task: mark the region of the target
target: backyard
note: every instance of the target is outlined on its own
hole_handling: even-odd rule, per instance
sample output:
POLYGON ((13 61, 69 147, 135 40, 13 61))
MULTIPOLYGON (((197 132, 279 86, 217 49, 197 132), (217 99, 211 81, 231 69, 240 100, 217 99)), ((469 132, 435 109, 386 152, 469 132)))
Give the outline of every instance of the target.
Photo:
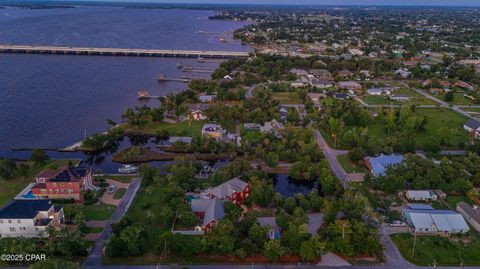
POLYGON ((203 126, 206 122, 204 121, 194 121, 196 120, 190 121, 186 120, 181 122, 175 123, 156 122, 150 121, 144 124, 140 127, 128 125, 125 125, 121 128, 126 129, 127 133, 139 133, 153 135, 161 131, 168 131, 170 135, 179 136, 192 136, 199 135, 203 126))
POLYGON ((79 210, 85 214, 87 220, 108 220, 113 214, 116 208, 115 206, 111 205, 104 204, 100 202, 98 203, 86 206, 82 205, 76 205, 70 204, 64 205, 64 209, 66 217, 71 216, 75 214, 76 210, 79 210))
POLYGON ((347 173, 352 173, 365 172, 365 169, 361 167, 360 167, 356 164, 355 164, 349 159, 348 155, 344 154, 346 155, 338 155, 337 158, 341 165, 347 173))
POLYGON ((409 261, 417 265, 424 266, 442 265, 443 266, 459 266, 463 265, 468 266, 476 266, 480 265, 480 257, 479 253, 480 247, 480 236, 475 232, 470 232, 470 234, 466 235, 453 236, 449 238, 437 236, 417 236, 416 248, 413 257, 412 254, 414 236, 410 234, 396 234, 391 236, 391 237, 404 257, 409 261))

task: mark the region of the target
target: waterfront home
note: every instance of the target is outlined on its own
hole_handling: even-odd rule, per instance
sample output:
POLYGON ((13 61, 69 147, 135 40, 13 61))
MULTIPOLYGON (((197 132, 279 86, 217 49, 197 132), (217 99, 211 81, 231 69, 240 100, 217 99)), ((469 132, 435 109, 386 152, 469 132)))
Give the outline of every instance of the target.
POLYGON ((207 118, 207 116, 205 112, 209 107, 209 105, 205 103, 190 103, 192 104, 188 104, 189 109, 193 119, 196 120, 206 120, 207 118))
POLYGON ((233 178, 211 189, 207 190, 208 195, 211 199, 215 197, 223 200, 228 200, 235 204, 243 204, 250 195, 250 185, 243 181, 238 178, 233 178))
POLYGON ((471 118, 465 122, 463 126, 465 131, 467 131, 471 136, 476 138, 480 138, 480 119, 476 118, 471 118))
POLYGON ((191 112, 192 116, 193 119, 198 121, 202 120, 206 120, 207 119, 207 115, 201 110, 196 110, 191 112))
POLYGON ((13 237, 23 237, 27 238, 40 237, 48 237, 47 228, 51 226, 58 227, 64 223, 64 216, 63 207, 53 205, 50 200, 12 200, 0 209, 0 238, 13 237))
POLYGON ((411 201, 421 201, 425 202, 432 201, 436 201, 438 197, 432 190, 408 190, 406 193, 406 198, 411 201))
POLYGON ((223 135, 227 133, 226 132, 220 125, 214 124, 205 124, 202 128, 201 133, 203 136, 208 137, 219 140, 222 139, 223 135))
POLYGON ((198 97, 198 98, 200 102, 205 103, 214 101, 216 99, 216 95, 211 95, 203 94, 198 97))
POLYGON ((190 203, 191 208, 197 217, 201 220, 201 224, 195 227, 195 230, 199 231, 199 230, 207 232, 221 220, 225 216, 223 201, 218 198, 209 199, 205 199, 199 198, 201 199, 192 199, 190 203))
POLYGON ((407 101, 411 98, 407 95, 403 94, 393 94, 395 95, 391 95, 389 98, 392 100, 402 102, 407 101))
POLYGON ((55 170, 46 170, 39 173, 35 178, 36 184, 31 189, 33 195, 38 199, 72 199, 82 201, 83 199, 83 194, 88 190, 92 190, 96 188, 92 182, 92 173, 91 169, 83 167, 61 167, 55 170))
POLYGON ((364 160, 365 165, 366 165, 374 177, 375 176, 384 176, 386 175, 386 171, 390 166, 400 164, 403 160, 403 156, 394 154, 389 155, 385 155, 381 154, 380 156, 374 157, 366 157, 364 160))
POLYGON ((450 210, 421 209, 410 209, 403 209, 402 214, 403 217, 413 230, 415 233, 430 234, 462 234, 466 233, 470 230, 468 225, 462 215, 450 210))
POLYGON ((480 232, 480 208, 476 205, 472 206, 464 202, 459 202, 457 205, 456 209, 459 213, 463 215, 463 216, 466 220, 476 231, 480 232))

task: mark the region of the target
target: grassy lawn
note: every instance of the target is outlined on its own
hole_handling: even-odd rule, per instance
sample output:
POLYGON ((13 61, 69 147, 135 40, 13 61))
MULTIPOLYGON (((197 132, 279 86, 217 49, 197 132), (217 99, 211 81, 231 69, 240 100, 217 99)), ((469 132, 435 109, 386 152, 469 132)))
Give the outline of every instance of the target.
POLYGON ((329 106, 333 104, 334 100, 334 98, 330 96, 325 97, 327 98, 322 99, 319 101, 322 105, 327 106, 329 106))
POLYGON ((300 98, 298 93, 296 92, 274 92, 273 94, 273 98, 278 101, 281 103, 279 104, 303 104, 303 100, 300 98))
POLYGON ((86 226, 85 231, 86 234, 91 233, 99 233, 103 232, 103 228, 101 227, 87 227, 86 226))
POLYGON ((140 132, 148 134, 155 135, 159 131, 163 130, 167 130, 171 135, 180 136, 190 136, 199 135, 203 126, 207 121, 183 121, 185 122, 173 123, 165 123, 149 122, 143 125, 140 128, 135 126, 126 125, 121 128, 128 130, 127 132, 140 132))
POLYGON ((128 175, 117 175, 113 176, 95 176, 95 180, 101 180, 112 179, 122 183, 130 183, 133 179, 136 176, 128 175))
POLYGON ((89 206, 77 205, 64 205, 65 215, 68 216, 74 211, 76 207, 84 213, 88 221, 89 220, 108 220, 113 214, 116 208, 115 206, 101 203, 97 203, 99 204, 87 205, 89 206))
POLYGON ((124 195, 127 189, 125 188, 121 188, 119 189, 114 193, 113 198, 116 199, 121 199, 124 195))
MULTIPOLYGON (((474 103, 469 99, 464 97, 464 92, 455 92, 454 95, 454 97, 452 101, 448 102, 449 104, 458 105, 473 105, 474 103)), ((437 96, 439 99, 444 100, 445 94, 442 94, 437 96)))
POLYGON ((462 236, 452 236, 451 239, 438 236, 417 236, 417 242, 414 256, 411 255, 414 241, 414 236, 410 234, 400 234, 392 235, 391 237, 404 257, 411 262, 417 265, 426 266, 433 265, 435 261, 436 265, 449 266, 459 266, 462 262, 467 266, 480 265, 480 257, 479 253, 480 247, 480 237, 477 232, 472 232, 468 235, 462 236))
POLYGON ((353 173, 364 172, 364 169, 363 169, 352 162, 348 157, 348 155, 338 155, 337 158, 341 165, 345 170, 348 173, 353 173))
MULTIPOLYGON (((0 207, 6 203, 11 200, 30 183, 33 183, 37 174, 41 171, 49 168, 53 168, 68 165, 69 160, 50 160, 43 166, 37 166, 30 162, 29 163, 29 171, 27 176, 23 177, 18 177, 8 180, 0 180, 0 207)), ((70 160, 75 164, 79 160, 70 160)))
POLYGON ((468 202, 466 203, 472 204, 472 202, 468 197, 464 195, 460 196, 456 196, 448 195, 445 200, 446 200, 447 204, 453 209, 455 209, 457 204, 458 203, 463 201, 464 202, 468 202))
MULTIPOLYGON (((421 117, 426 115, 428 119, 426 126, 426 131, 417 134, 416 141, 419 148, 429 139, 438 135, 438 130, 442 127, 459 130, 460 136, 452 137, 451 142, 454 149, 460 141, 466 142, 468 138, 464 132, 462 127, 467 118, 464 116, 449 109, 441 108, 438 109, 416 108, 416 115, 421 117)), ((385 126, 382 124, 376 124, 368 126, 372 141, 382 141, 389 136, 385 132, 385 126)))

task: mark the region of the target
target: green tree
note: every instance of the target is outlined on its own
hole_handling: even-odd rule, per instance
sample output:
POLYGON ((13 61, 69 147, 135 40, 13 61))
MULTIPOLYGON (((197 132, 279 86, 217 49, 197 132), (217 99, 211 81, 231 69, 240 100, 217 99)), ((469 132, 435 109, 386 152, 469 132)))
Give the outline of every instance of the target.
POLYGON ((454 93, 451 91, 450 91, 446 93, 444 97, 444 100, 447 102, 452 102, 454 98, 454 93))
POLYGON ((40 165, 44 165, 49 159, 48 155, 46 154, 44 150, 40 149, 34 149, 32 152, 30 160, 34 162, 35 164, 40 165))
POLYGON ((280 258, 286 254, 285 248, 283 248, 280 241, 278 240, 270 240, 264 243, 264 254, 267 259, 273 262, 277 262, 280 258))
POLYGON ((80 269, 82 268, 78 262, 67 261, 58 259, 53 259, 49 258, 49 259, 35 263, 32 264, 27 268, 32 269, 80 269))
POLYGON ((13 177, 15 174, 17 167, 16 163, 13 160, 9 159, 0 159, 0 179, 8 180, 9 179, 13 178, 13 177))

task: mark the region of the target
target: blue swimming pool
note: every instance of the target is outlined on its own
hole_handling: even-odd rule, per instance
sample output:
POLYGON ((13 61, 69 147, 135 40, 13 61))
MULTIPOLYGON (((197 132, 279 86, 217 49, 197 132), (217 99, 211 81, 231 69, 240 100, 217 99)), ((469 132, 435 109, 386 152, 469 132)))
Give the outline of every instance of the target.
POLYGON ((31 189, 28 193, 23 195, 22 197, 28 199, 35 199, 35 197, 32 192, 31 189))

